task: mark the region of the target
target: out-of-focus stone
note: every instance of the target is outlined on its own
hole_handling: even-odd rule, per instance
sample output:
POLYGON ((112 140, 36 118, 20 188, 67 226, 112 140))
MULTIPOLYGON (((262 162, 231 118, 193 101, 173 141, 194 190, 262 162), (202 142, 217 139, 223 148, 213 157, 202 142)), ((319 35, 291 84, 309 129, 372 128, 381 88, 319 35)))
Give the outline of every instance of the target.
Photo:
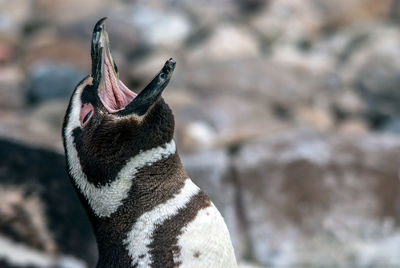
POLYGON ((250 32, 245 28, 241 26, 228 24, 223 24, 214 29, 213 33, 205 43, 194 48, 189 54, 187 59, 189 63, 193 61, 213 61, 228 60, 244 58, 254 58, 260 54, 258 42, 250 32))
POLYGON ((400 108, 398 104, 400 101, 400 93, 398 89, 400 82, 400 53, 398 49, 398 41, 400 38, 400 33, 397 29, 389 27, 377 27, 372 29, 370 33, 366 39, 351 56, 349 64, 343 71, 348 77, 349 81, 355 88, 360 97, 365 103, 365 112, 372 126, 379 129, 389 117, 400 117, 400 108))
POLYGON ((276 46, 271 49, 271 62, 283 66, 287 66, 289 69, 292 68, 302 69, 311 71, 315 74, 324 74, 335 71, 336 65, 335 58, 331 55, 327 53, 322 53, 319 51, 302 51, 297 48, 294 44, 289 44, 287 45, 282 45, 276 46))
POLYGON ((180 133, 181 137, 181 143, 184 148, 189 148, 192 150, 208 150, 214 146, 216 142, 217 133, 211 126, 204 122, 196 121, 187 124, 184 128, 182 133, 180 133))
POLYGON ((191 23, 184 13, 180 13, 173 11, 164 12, 148 6, 139 6, 135 7, 130 19, 134 25, 138 27, 143 35, 144 39, 144 42, 150 45, 160 47, 169 47, 173 46, 175 48, 179 47, 186 39, 189 35, 192 28, 191 23))
POLYGON ((1 0, 0 3, 0 32, 6 32, 18 35, 22 31, 22 26, 27 20, 31 18, 31 10, 34 0, 17 0, 13 1, 1 0))
POLYGON ((62 65, 50 64, 51 65, 46 65, 35 68, 31 73, 28 79, 28 83, 27 96, 28 101, 33 104, 39 103, 47 100, 54 99, 64 99, 69 98, 79 81, 82 80, 85 75, 77 70, 69 66, 62 65))
POLYGON ((62 100, 52 100, 44 102, 30 109, 29 116, 34 120, 39 120, 46 124, 53 132, 58 133, 62 129, 62 125, 67 105, 68 107, 68 99, 62 100))
MULTIPOLYGON (((151 80, 154 76, 163 66, 165 62, 170 58, 174 56, 172 53, 164 52, 157 52, 159 53, 154 53, 147 57, 140 59, 138 59, 132 63, 132 65, 130 68, 130 75, 132 79, 138 82, 143 83, 142 88, 137 89, 135 90, 140 90, 146 86, 151 80)), ((174 79, 170 82, 175 82, 176 78, 180 74, 177 71, 182 69, 182 67, 179 60, 174 57, 178 62, 176 69, 178 70, 174 72, 174 79)))
POLYGON ((88 35, 86 42, 82 42, 76 39, 66 38, 61 37, 51 31, 46 31, 35 36, 25 48, 25 52, 23 55, 23 67, 29 71, 38 67, 39 66, 51 63, 56 63, 73 66, 81 71, 89 73, 91 69, 90 48, 90 35, 88 35))
POLYGON ((270 0, 235 0, 238 10, 240 13, 251 14, 259 12, 262 9, 269 6, 267 5, 272 1, 270 0))
POLYGON ((192 20, 196 22, 197 28, 202 29, 212 29, 218 24, 225 19, 230 17, 236 12, 236 8, 233 1, 207 0, 205 1, 185 2, 184 0, 182 3, 182 7, 187 13, 191 15, 192 20))
POLYGON ((381 130, 385 131, 386 132, 400 134, 400 118, 390 118, 385 122, 381 128, 381 130))
MULTIPOLYGON (((36 0, 34 5, 35 17, 37 19, 47 20, 52 22, 63 23, 69 23, 92 16, 98 15, 104 9, 108 9, 107 1, 103 0, 92 0, 84 1, 72 0, 68 1, 56 0, 36 0)), ((115 1, 112 5, 119 5, 120 1, 115 1)))
MULTIPOLYGON (((175 88, 163 91, 163 97, 168 104, 171 108, 173 110, 177 110, 182 109, 191 105, 193 105, 196 103, 197 99, 196 95, 189 91, 184 89, 175 88)), ((173 84, 172 80, 170 84, 173 84)), ((175 123, 179 124, 179 121, 175 123)))
POLYGON ((369 129, 365 121, 364 121, 359 118, 358 120, 356 119, 352 119, 343 121, 342 123, 338 125, 338 131, 341 133, 345 133, 353 135, 365 135, 368 133, 369 129))
POLYGON ((0 137, 9 139, 44 148, 55 150, 59 152, 63 152, 62 142, 60 130, 55 131, 53 127, 41 119, 34 118, 30 116, 29 112, 25 110, 20 112, 2 111, 0 114, 0 137))
MULTIPOLYGON (((112 9, 106 21, 106 30, 107 30, 111 46, 111 50, 113 57, 116 62, 118 67, 122 74, 131 70, 126 66, 131 57, 142 57, 144 52, 148 52, 150 49, 142 44, 143 40, 142 34, 136 25, 132 23, 127 19, 127 15, 122 14, 112 9)), ((71 46, 71 48, 64 47, 65 53, 69 54, 69 58, 80 60, 75 54, 79 53, 81 57, 80 61, 85 61, 86 66, 78 61, 74 64, 90 69, 90 44, 94 25, 100 17, 89 17, 82 20, 67 24, 62 24, 57 27, 57 37, 53 37, 52 40, 45 41, 50 38, 47 36, 43 36, 38 40, 34 41, 39 44, 35 46, 37 47, 51 44, 54 49, 56 48, 57 42, 63 42, 67 41, 68 46, 71 46)), ((52 56, 56 56, 55 52, 52 56)))
POLYGON ((303 106, 298 109, 298 110, 296 114, 296 119, 305 125, 310 126, 314 129, 322 131, 325 130, 329 130, 333 128, 334 124, 334 120, 331 113, 325 109, 320 109, 316 107, 308 106, 303 106))
POLYGON ((356 23, 360 23, 368 21, 373 20, 383 19, 389 16, 392 6, 393 1, 389 0, 385 0, 377 2, 373 0, 341 0, 333 2, 328 0, 323 0, 316 3, 314 1, 314 7, 317 9, 321 19, 323 20, 324 27, 329 29, 350 25, 356 23))
POLYGON ((321 18, 319 18, 318 13, 311 1, 293 0, 275 0, 270 2, 268 7, 250 19, 250 23, 259 34, 265 39, 270 42, 274 41, 285 42, 296 42, 302 40, 311 40, 316 38, 322 25, 321 18))
POLYGON ((58 151, 63 152, 61 134, 62 124, 68 100, 53 100, 44 102, 28 109, 21 109, 18 113, 9 111, 3 112, 0 117, 0 137, 11 139, 17 141, 58 151))
POLYGON ((210 98, 216 94, 225 94, 228 96, 236 96, 240 98, 267 103, 279 102, 291 105, 295 105, 311 99, 320 88, 318 79, 319 75, 314 73, 309 68, 300 68, 297 66, 287 66, 283 64, 263 58, 257 59, 246 59, 226 61, 217 63, 213 61, 196 64, 189 64, 184 66, 177 75, 182 85, 189 89, 195 90, 199 94, 209 94, 210 98))
POLYGON ((23 75, 20 69, 16 66, 8 66, 6 67, 0 68, 0 103, 1 109, 18 109, 22 108, 25 103, 25 95, 22 89, 22 85, 23 75))
POLYGON ((258 265, 258 264, 246 261, 239 261, 238 263, 238 267, 241 268, 264 268, 264 266, 258 265))
POLYGON ((274 119, 271 113, 267 108, 247 100, 243 100, 230 96, 214 96, 211 98, 198 98, 196 102, 186 107, 174 110, 176 120, 178 123, 176 133, 179 138, 178 142, 182 151, 195 151, 216 148, 235 146, 250 139, 259 137, 273 135, 286 127, 274 119))
POLYGON ((15 60, 16 56, 16 51, 18 47, 16 43, 18 43, 16 39, 6 35, 1 35, 0 33, 0 63, 2 64, 6 64, 10 63, 15 60))
POLYGON ((350 118, 348 117, 360 116, 363 112, 365 108, 360 96, 355 92, 353 91, 355 90, 348 89, 337 97, 333 102, 333 104, 334 108, 338 114, 338 116, 342 118, 343 119, 350 118))
POLYGON ((319 1, 307 0, 272 0, 265 10, 252 18, 250 22, 256 30, 264 38, 269 41, 281 43, 313 42, 318 38, 324 29, 336 29, 345 26, 370 20, 379 19, 389 15, 392 1, 386 0, 377 2, 373 0, 365 0, 361 1, 355 0, 342 0, 333 2, 328 0, 319 1))
POLYGON ((245 228, 251 238, 254 259, 266 265, 277 266, 297 266, 302 265, 307 267, 333 265, 342 266, 352 266, 399 265, 398 259, 394 258, 390 239, 400 234, 400 230, 395 223, 398 217, 400 185, 399 177, 400 155, 400 140, 394 136, 359 135, 351 137, 294 132, 258 142, 254 142, 243 146, 234 159, 234 165, 239 182, 247 224, 245 228), (370 248, 376 242, 387 247, 376 249, 380 254, 371 254, 370 248))

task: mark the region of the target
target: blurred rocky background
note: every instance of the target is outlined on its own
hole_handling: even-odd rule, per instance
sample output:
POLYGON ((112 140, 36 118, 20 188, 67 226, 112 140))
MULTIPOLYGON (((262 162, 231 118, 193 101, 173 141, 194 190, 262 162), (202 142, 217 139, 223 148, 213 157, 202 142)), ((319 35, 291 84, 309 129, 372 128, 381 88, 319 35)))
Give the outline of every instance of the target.
POLYGON ((164 95, 174 112, 176 120, 176 140, 184 163, 190 175, 211 197, 225 218, 232 237, 237 257, 242 267, 400 267, 400 2, 395 0, 268 0, 130 1, 0 0, 0 267, 94 267, 97 251, 90 227, 65 173, 61 136, 61 125, 69 96, 77 83, 90 72, 90 44, 92 27, 99 18, 108 16, 107 25, 113 52, 124 82, 135 91, 142 89, 168 58, 173 57, 178 63, 172 80, 164 95))

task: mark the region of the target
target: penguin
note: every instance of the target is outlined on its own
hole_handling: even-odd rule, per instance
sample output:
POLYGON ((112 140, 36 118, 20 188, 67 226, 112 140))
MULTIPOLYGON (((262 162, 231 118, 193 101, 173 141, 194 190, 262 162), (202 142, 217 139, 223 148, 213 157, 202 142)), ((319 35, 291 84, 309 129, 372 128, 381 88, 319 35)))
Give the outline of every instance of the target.
POLYGON ((161 95, 170 80, 176 64, 174 59, 169 59, 149 84, 138 95, 127 88, 119 78, 119 72, 111 54, 110 46, 104 18, 96 23, 93 32, 91 47, 92 73, 79 83, 72 94, 65 116, 62 133, 68 174, 92 224, 96 238, 99 255, 97 268, 122 267, 237 267, 235 256, 229 233, 223 218, 209 198, 188 176, 182 164, 173 138, 174 128, 174 115, 161 95))

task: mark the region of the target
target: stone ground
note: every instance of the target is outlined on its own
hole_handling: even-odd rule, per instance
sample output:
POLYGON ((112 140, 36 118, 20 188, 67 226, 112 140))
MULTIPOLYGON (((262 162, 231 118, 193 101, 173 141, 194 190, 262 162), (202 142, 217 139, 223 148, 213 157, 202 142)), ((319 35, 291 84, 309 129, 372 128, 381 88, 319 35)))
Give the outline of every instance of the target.
MULTIPOLYGON (((70 235, 59 217, 82 213, 75 197, 54 195, 46 196, 48 188, 67 193, 72 189, 63 173, 61 132, 61 124, 68 99, 74 87, 90 70, 90 38, 93 25, 100 17, 108 16, 107 25, 113 51, 123 81, 134 90, 141 90, 167 59, 173 56, 178 62, 172 81, 163 95, 174 111, 176 122, 176 141, 185 166, 191 176, 212 198, 224 217, 230 230, 237 257, 244 267, 400 267, 400 75, 400 4, 394 0, 322 0, 148 1, 108 1, 0 0, 0 136, 1 140, 0 183, 0 265, 4 263, 5 242, 23 243, 53 262, 46 262, 63 267, 92 267, 96 254, 93 236, 70 235), (50 173, 37 172, 31 163, 48 154, 55 154, 45 164, 51 165, 50 173), (91 253, 83 254, 75 247, 83 242, 91 253), (64 214, 54 215, 54 211, 61 206, 64 214), (17 211, 28 211, 22 219, 17 211), (47 180, 54 177, 58 182, 49 184, 47 180), (14 236, 9 240, 10 227, 14 236), (21 172, 22 168, 33 172, 21 172)), ((87 222, 76 223, 84 229, 87 222)))

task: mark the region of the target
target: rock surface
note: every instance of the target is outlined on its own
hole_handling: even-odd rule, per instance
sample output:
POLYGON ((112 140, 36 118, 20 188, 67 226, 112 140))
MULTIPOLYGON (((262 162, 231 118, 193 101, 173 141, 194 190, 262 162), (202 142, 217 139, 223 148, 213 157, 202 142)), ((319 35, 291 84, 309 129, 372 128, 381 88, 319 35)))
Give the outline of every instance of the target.
POLYGON ((28 102, 34 104, 54 99, 65 99, 69 97, 75 87, 84 76, 84 74, 68 66, 50 65, 41 67, 37 67, 34 71, 30 76, 29 86, 27 90, 27 94, 28 102))
POLYGON ((356 267, 375 266, 383 263, 394 266, 400 265, 395 248, 389 246, 397 241, 394 237, 399 236, 398 217, 400 201, 399 163, 400 155, 400 141, 394 137, 369 135, 356 138, 308 133, 291 133, 286 135, 248 144, 242 147, 233 160, 241 195, 247 224, 246 228, 254 249, 253 258, 265 265, 278 266, 322 266, 328 262, 336 266, 352 265, 356 267), (387 245, 380 249, 378 245, 387 245))

